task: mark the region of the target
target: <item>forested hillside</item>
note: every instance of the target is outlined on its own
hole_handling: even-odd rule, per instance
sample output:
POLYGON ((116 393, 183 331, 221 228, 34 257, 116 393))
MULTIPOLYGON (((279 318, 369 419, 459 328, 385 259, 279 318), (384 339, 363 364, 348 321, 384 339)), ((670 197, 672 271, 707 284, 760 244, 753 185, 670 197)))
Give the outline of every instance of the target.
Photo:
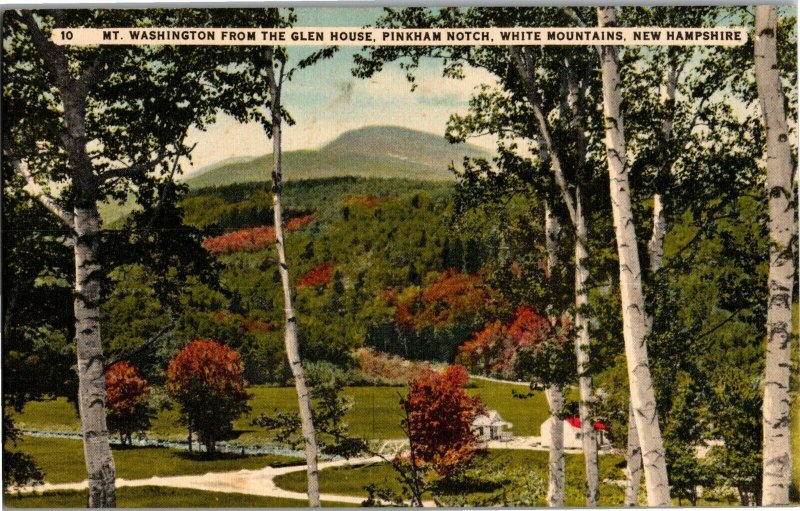
MULTIPOLYGON (((449 169, 450 164, 460 168, 464 158, 490 158, 489 153, 471 144, 451 144, 442 137, 427 133, 394 126, 369 126, 344 133, 318 150, 287 151, 283 155, 285 180, 325 179, 346 176, 389 179, 406 179, 441 182, 454 180, 454 175, 449 169)), ((227 160, 199 170, 181 179, 192 189, 268 181, 272 155, 267 154, 262 157, 227 160)), ((108 201, 101 205, 100 212, 105 222, 115 222, 135 208, 134 194, 129 194, 121 204, 118 200, 108 201)))

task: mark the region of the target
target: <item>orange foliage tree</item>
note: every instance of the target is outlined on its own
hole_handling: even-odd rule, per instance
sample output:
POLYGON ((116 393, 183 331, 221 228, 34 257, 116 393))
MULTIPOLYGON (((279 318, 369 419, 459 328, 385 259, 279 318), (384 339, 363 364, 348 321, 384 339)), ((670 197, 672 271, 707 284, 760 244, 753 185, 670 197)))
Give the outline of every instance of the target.
POLYGON ((402 424, 409 438, 410 446, 410 462, 413 467, 428 466, 441 476, 448 476, 459 470, 471 461, 478 447, 478 442, 471 426, 476 416, 486 410, 480 398, 467 395, 463 387, 468 381, 468 374, 462 366, 449 366, 441 373, 429 370, 423 371, 411 384, 408 396, 401 401, 406 417, 402 424))
POLYGON ((334 264, 326 263, 312 269, 303 275, 297 282, 296 287, 299 289, 307 287, 312 287, 314 288, 326 286, 332 280, 334 273, 334 264))
POLYGON ((515 316, 508 330, 509 335, 515 342, 515 348, 530 347, 534 347, 544 340, 550 333, 553 326, 549 320, 531 308, 527 307, 520 307, 516 312, 515 316))
POLYGON ((493 309, 497 301, 496 293, 486 284, 480 276, 461 273, 453 268, 442 273, 436 280, 409 303, 403 304, 413 312, 413 323, 415 327, 428 326, 436 328, 448 326, 455 322, 474 315, 479 312, 493 309))
POLYGON ((472 370, 486 374, 495 374, 508 377, 517 375, 519 354, 526 353, 527 361, 535 354, 539 354, 543 348, 549 353, 553 352, 551 344, 561 347, 567 343, 569 325, 562 320, 551 321, 529 307, 519 307, 508 327, 499 321, 489 323, 458 348, 457 362, 472 370))
POLYGON ((501 311, 504 305, 501 295, 487 284, 480 275, 465 274, 453 269, 440 273, 437 279, 415 294, 398 299, 393 293, 387 293, 384 297, 389 305, 395 305, 394 322, 399 328, 397 341, 389 351, 413 359, 452 361, 458 345, 501 311))
POLYGON ((147 381, 142 377, 136 367, 125 362, 117 362, 110 366, 105 372, 106 384, 106 398, 108 427, 111 432, 118 433, 123 444, 131 445, 133 433, 146 431, 149 427, 154 414, 152 407, 148 403, 150 388, 147 381))
MULTIPOLYGON (((203 242, 203 247, 212 254, 218 256, 244 251, 256 251, 272 245, 276 240, 274 226, 262 226, 253 228, 241 229, 218 236, 206 238, 203 242)), ((316 217, 314 213, 290 219, 284 223, 285 230, 290 232, 295 231, 309 224, 316 217)))
POLYGON ((476 372, 483 374, 506 374, 508 370, 508 361, 505 356, 512 344, 507 328, 501 321, 497 320, 487 324, 483 329, 477 332, 460 347, 456 358, 456 362, 476 372))
POLYGON ((197 432, 200 442, 204 444, 207 452, 213 452, 217 441, 229 434, 232 429, 232 421, 249 410, 247 387, 239 354, 234 350, 216 341, 206 340, 195 340, 190 343, 171 360, 167 372, 166 389, 181 407, 181 423, 188 427, 190 446, 193 432, 197 432))

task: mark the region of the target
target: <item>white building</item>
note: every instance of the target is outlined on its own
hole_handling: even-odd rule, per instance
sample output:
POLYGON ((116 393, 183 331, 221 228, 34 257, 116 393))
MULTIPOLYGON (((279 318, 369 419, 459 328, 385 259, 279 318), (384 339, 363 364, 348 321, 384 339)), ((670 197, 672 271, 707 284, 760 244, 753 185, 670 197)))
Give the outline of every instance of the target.
POLYGON ((503 431, 503 427, 507 426, 511 428, 512 424, 502 419, 497 411, 491 410, 483 414, 478 416, 473 420, 472 429, 479 441, 486 442, 493 440, 510 441, 513 437, 512 433, 507 431, 503 431))
MULTIPOLYGON (((563 420, 564 426, 564 448, 569 449, 582 449, 582 436, 580 427, 581 425, 579 417, 571 417, 563 420)), ((552 418, 549 418, 541 424, 541 446, 547 448, 551 447, 551 424, 552 418)), ((602 422, 596 421, 594 425, 598 446, 602 447, 608 444, 606 436, 607 426, 602 422)))

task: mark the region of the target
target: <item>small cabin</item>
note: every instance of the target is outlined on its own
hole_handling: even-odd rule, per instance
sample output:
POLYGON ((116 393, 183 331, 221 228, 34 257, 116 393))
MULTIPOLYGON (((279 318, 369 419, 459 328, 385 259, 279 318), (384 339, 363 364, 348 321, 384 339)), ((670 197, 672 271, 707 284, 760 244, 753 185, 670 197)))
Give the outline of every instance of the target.
POLYGON ((514 437, 511 432, 502 430, 505 427, 511 428, 512 424, 502 419, 497 411, 491 410, 483 414, 479 415, 473 420, 472 429, 479 441, 486 442, 493 440, 505 441, 509 441, 514 437))
MULTIPOLYGON (((581 422, 579 417, 570 417, 563 420, 564 440, 563 444, 565 449, 583 449, 581 427, 581 422)), ((606 434, 608 428, 606 424, 600 421, 595 421, 594 426, 598 447, 603 447, 609 443, 606 434)), ((551 443, 551 424, 552 418, 549 418, 541 424, 541 447, 550 447, 551 443)))

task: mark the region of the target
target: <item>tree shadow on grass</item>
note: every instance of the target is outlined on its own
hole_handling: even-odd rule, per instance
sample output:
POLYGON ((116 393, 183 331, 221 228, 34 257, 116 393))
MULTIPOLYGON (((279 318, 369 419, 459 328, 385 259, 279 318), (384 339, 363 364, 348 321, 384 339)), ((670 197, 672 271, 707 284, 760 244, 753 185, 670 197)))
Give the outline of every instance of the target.
POLYGON ((461 495, 467 493, 492 493, 501 490, 504 485, 502 481, 488 481, 478 476, 474 476, 467 474, 462 474, 456 477, 443 479, 435 483, 434 493, 444 495, 461 495))
MULTIPOLYGON (((227 461, 244 460, 250 458, 269 456, 269 454, 263 455, 234 453, 228 452, 215 452, 195 451, 191 453, 187 451, 174 452, 174 455, 183 460, 202 463, 206 462, 227 461)), ((290 458, 284 459, 277 454, 274 459, 270 460, 269 466, 274 467, 281 467, 302 465, 306 462, 301 458, 294 459, 290 458)))
POLYGON ((149 450, 154 450, 158 449, 169 450, 169 448, 165 446, 159 445, 138 445, 116 444, 111 444, 112 451, 126 451, 149 450))
POLYGON ((176 457, 189 461, 208 462, 224 460, 239 460, 254 457, 251 455, 226 452, 209 452, 201 451, 199 452, 195 451, 191 453, 187 451, 175 452, 176 457))

